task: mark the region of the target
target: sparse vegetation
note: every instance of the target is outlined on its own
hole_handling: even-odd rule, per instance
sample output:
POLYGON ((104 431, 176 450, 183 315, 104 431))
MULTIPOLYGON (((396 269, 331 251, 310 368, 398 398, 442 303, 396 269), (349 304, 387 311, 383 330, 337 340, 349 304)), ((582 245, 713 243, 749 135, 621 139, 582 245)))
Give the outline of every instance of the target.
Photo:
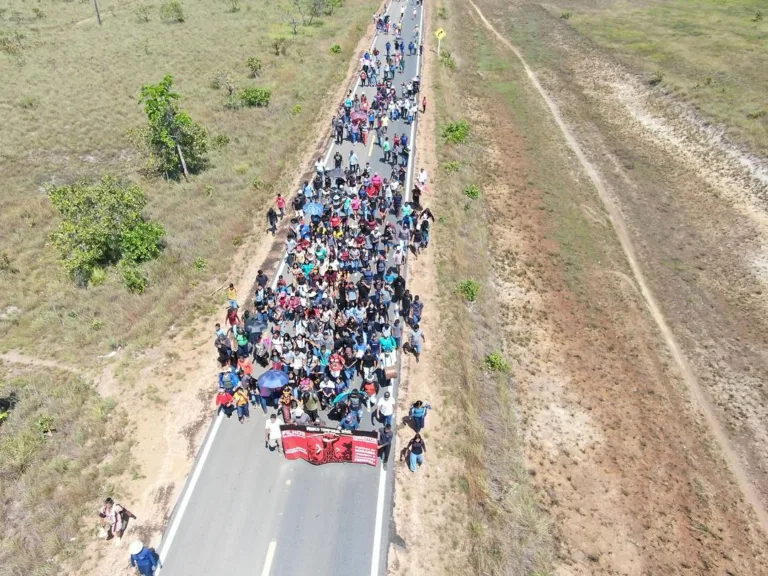
POLYGON ((240 11, 240 0, 225 0, 225 2, 227 6, 227 11, 231 13, 235 13, 240 11))
POLYGON ((330 48, 330 52, 334 54, 339 54, 341 51, 341 46, 338 44, 333 44, 330 48))
POLYGON ((457 65, 456 61, 450 51, 446 50, 442 50, 440 56, 440 62, 448 68, 455 71, 457 65))
POLYGON ((659 84, 663 81, 664 77, 664 72, 656 70, 658 71, 653 72, 648 81, 649 86, 655 86, 659 84))
POLYGON ((138 23, 146 23, 150 21, 150 11, 149 6, 143 4, 138 6, 135 11, 136 18, 138 23))
POLYGON ((122 446, 123 416, 115 412, 112 400, 100 398, 89 383, 65 373, 51 369, 12 377, 0 372, 0 399, 13 398, 11 404, 3 400, 0 436, 0 499, 7 504, 0 507, 0 520, 6 532, 0 554, 4 573, 12 574, 33 574, 49 576, 62 572, 57 557, 71 541, 77 541, 81 531, 81 519, 103 494, 108 485, 98 466, 112 450, 122 446))
POLYGON ((442 167, 445 172, 450 174, 454 174, 459 172, 464 162, 458 161, 450 161, 442 164, 442 167))
POLYGON ((185 17, 181 3, 177 0, 169 0, 160 6, 160 15, 162 20, 167 23, 182 23, 185 21, 185 17))
POLYGON ((500 372, 507 372, 509 369, 509 365, 499 350, 492 352, 485 357, 484 363, 485 367, 490 370, 500 372))
POLYGON ((457 286, 457 291, 466 301, 470 302, 474 302, 476 301, 480 291, 480 285, 476 281, 469 279, 460 282, 457 286))
POLYGON ((567 11, 560 13, 560 18, 564 20, 569 20, 572 16, 573 14, 571 13, 573 12, 567 11))
POLYGON ((466 186, 463 191, 464 195, 472 199, 477 199, 481 196, 481 191, 479 187, 475 184, 471 184, 466 186))
POLYGON ((283 37, 279 37, 274 39, 272 43, 272 47, 274 51, 275 56, 286 55, 287 51, 287 39, 283 37))
POLYGON ((251 76, 255 78, 259 76, 263 68, 263 64, 260 58, 255 57, 251 57, 246 61, 246 65, 251 74, 251 76))
POLYGON ((467 121, 463 119, 444 125, 441 131, 441 135, 446 142, 452 144, 462 144, 466 142, 470 134, 470 125, 467 121))

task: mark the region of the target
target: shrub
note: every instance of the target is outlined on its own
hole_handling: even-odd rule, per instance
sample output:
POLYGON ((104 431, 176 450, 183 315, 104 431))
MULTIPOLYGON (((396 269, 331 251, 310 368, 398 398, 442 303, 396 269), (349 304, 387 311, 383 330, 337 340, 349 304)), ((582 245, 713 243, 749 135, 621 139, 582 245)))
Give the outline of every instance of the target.
POLYGON ((92 185, 83 182, 51 189, 48 195, 52 204, 62 216, 62 220, 50 237, 52 243, 59 251, 62 264, 81 286, 87 285, 96 267, 113 264, 123 259, 132 262, 155 258, 159 253, 161 240, 165 233, 161 225, 144 220, 141 213, 147 202, 144 192, 136 185, 124 184, 111 176, 104 176, 98 184, 92 185))
POLYGON ((747 119, 754 120, 759 119, 768 115, 768 111, 767 113, 766 110, 760 109, 753 112, 749 113, 746 114, 747 119))
POLYGON ((262 188, 264 184, 260 177, 256 176, 252 181, 252 187, 256 190, 258 190, 262 188))
POLYGON ((236 166, 235 167, 235 172, 240 175, 246 175, 249 170, 249 165, 247 164, 240 164, 236 166))
POLYGON ((227 5, 228 5, 228 12, 233 13, 237 13, 240 9, 240 0, 225 0, 227 5))
POLYGON ((146 23, 150 21, 150 11, 148 6, 144 5, 139 5, 135 11, 136 18, 138 23, 146 23))
POLYGON ((560 16, 561 19, 568 20, 572 17, 573 13, 568 11, 566 12, 562 12, 560 16))
POLYGON ((285 55, 287 51, 287 42, 286 38, 278 37, 273 40, 272 45, 274 51, 276 56, 285 55))
POLYGON ((135 294, 141 294, 145 291, 148 284, 148 279, 145 273, 138 267, 131 263, 121 262, 120 266, 124 284, 128 291, 135 294))
POLYGON ((259 58, 255 57, 251 57, 246 61, 246 65, 250 72, 253 77, 258 77, 261 72, 263 67, 263 63, 259 58))
POLYGON ((460 144, 466 142, 470 134, 470 124, 464 119, 444 125, 441 132, 442 136, 446 142, 454 144, 460 144))
POLYGON ((763 15, 761 11, 757 11, 751 21, 756 23, 759 22, 763 20, 763 15))
POLYGON ((477 199, 480 197, 481 191, 479 187, 475 184, 471 184, 465 187, 463 191, 464 195, 472 199, 477 199))
POLYGON ((232 241, 232 245, 236 247, 240 246, 244 243, 244 239, 242 235, 237 235, 233 237, 232 241))
POLYGON ((252 107, 264 107, 268 106, 271 98, 271 90, 267 88, 261 88, 251 87, 243 90, 240 94, 240 99, 245 106, 252 107))
POLYGON ((101 320, 96 319, 92 321, 91 325, 91 329, 94 331, 100 331, 105 325, 105 323, 101 320))
POLYGON ((440 19, 447 19, 447 12, 445 7, 443 6, 442 6, 438 8, 438 10, 437 14, 440 19))
POLYGON ((32 9, 34 14, 37 19, 43 19, 46 17, 45 13, 41 9, 37 7, 33 7, 32 9))
POLYGON ((0 255, 0 273, 4 273, 15 274, 20 271, 13 266, 13 262, 8 252, 4 251, 0 255))
POLYGON ((193 264, 196 271, 201 272, 205 270, 207 266, 207 261, 204 257, 199 257, 195 259, 194 264, 193 264))
POLYGON ((292 107, 291 112, 293 115, 297 115, 301 113, 302 109, 301 105, 299 104, 297 104, 292 107))
POLYGON ((456 62, 451 53, 446 50, 442 50, 440 56, 440 61, 447 67, 452 70, 456 70, 456 62))
POLYGON ((160 15, 162 20, 167 23, 183 23, 185 19, 181 3, 177 0, 169 0, 160 6, 160 15))
POLYGON ((338 44, 333 44, 330 48, 330 52, 334 54, 337 54, 341 52, 341 46, 338 44))
POLYGON ((659 84, 663 81, 664 75, 665 74, 661 71, 655 71, 651 76, 648 82, 649 86, 655 86, 659 84))
POLYGON ((480 286, 475 280, 468 279, 459 283, 457 287, 457 292, 466 300, 470 302, 476 301, 478 294, 479 296, 480 286))
POLYGON ((502 372, 506 372, 509 370, 509 366, 507 362, 502 355, 500 351, 493 351, 491 354, 487 355, 484 361, 485 367, 493 371, 502 372))
POLYGON ((462 161, 451 161, 445 162, 442 166, 443 170, 450 174, 451 173, 458 173, 462 166, 462 161))

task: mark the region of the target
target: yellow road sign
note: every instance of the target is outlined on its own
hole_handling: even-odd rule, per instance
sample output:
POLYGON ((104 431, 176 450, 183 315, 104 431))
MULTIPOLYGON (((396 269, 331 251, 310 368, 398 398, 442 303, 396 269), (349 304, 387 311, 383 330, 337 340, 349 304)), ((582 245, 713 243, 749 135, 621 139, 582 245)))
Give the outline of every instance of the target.
POLYGON ((439 29, 435 31, 435 35, 438 40, 442 40, 446 36, 446 32, 441 28, 439 28, 439 29))

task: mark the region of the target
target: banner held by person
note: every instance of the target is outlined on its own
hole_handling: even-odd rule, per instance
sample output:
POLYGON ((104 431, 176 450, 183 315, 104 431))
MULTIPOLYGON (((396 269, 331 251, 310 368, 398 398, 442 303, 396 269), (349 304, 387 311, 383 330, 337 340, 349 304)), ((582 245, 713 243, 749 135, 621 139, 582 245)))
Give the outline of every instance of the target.
POLYGON ((286 459, 292 460, 303 459, 314 465, 336 462, 350 462, 377 466, 377 436, 375 432, 357 431, 346 431, 334 428, 292 425, 280 425, 283 448, 286 459))

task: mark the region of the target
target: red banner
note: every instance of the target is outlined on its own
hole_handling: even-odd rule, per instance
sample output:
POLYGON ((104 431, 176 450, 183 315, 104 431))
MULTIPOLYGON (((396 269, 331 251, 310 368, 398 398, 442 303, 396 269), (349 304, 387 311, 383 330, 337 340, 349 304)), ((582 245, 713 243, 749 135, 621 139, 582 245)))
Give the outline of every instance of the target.
POLYGON ((281 425, 281 431, 283 451, 287 460, 303 459, 315 465, 336 462, 350 462, 376 466, 378 459, 378 440, 376 432, 359 431, 351 432, 333 428, 290 425, 281 425))

